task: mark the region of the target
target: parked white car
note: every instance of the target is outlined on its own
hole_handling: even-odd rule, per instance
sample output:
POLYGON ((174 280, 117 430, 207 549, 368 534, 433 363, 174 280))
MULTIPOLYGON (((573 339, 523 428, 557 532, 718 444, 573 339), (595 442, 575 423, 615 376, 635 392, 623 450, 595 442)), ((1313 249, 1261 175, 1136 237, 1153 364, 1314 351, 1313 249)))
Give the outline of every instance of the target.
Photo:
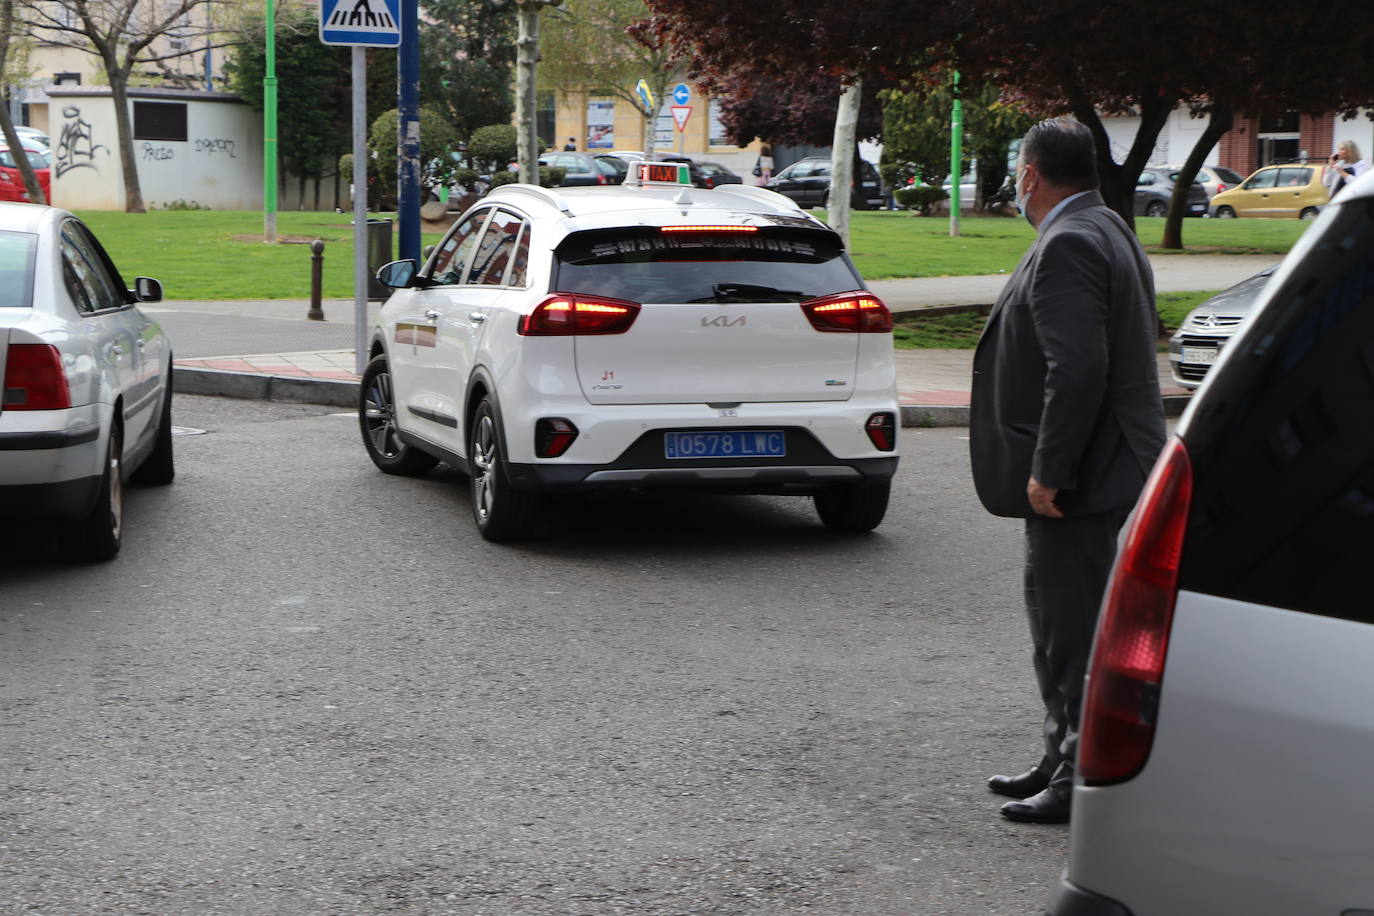
POLYGON ((883 520, 896 459, 898 412, 889 310, 865 288, 836 234, 781 195, 748 185, 693 189, 686 164, 635 162, 624 186, 589 189, 507 185, 496 189, 455 224, 421 269, 412 261, 396 261, 378 271, 380 281, 395 288, 372 335, 360 409, 362 439, 371 459, 386 473, 421 474, 441 460, 471 475, 473 517, 482 536, 495 541, 529 536, 535 529, 544 493, 567 490, 681 488, 812 495, 824 525, 842 531, 869 531, 883 520))
POLYGON ((171 417, 171 349, 159 326, 134 305, 161 300, 159 282, 140 276, 131 291, 98 241, 74 215, 59 209, 21 203, 1 203, 0 210, 0 368, 4 395, 0 402, 0 515, 8 519, 37 517, 60 520, 63 550, 81 559, 108 560, 120 550, 122 530, 124 481, 165 485, 174 477, 171 417))
POLYGON ((1052 916, 1279 916, 1374 913, 1368 785, 1374 737, 1374 607, 1368 573, 1374 542, 1374 175, 1369 173, 1326 209, 1264 286, 1247 321, 1219 355, 1146 484, 1107 589, 1088 673, 1072 811, 1070 864, 1047 909, 1052 916))

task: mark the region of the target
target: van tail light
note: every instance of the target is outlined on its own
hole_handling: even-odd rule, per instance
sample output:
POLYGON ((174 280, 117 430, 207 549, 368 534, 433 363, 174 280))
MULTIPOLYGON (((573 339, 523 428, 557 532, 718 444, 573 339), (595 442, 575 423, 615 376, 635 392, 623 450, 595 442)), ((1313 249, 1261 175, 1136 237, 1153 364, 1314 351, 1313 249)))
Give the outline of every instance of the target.
POLYGON ((896 428, 895 415, 890 412, 873 413, 868 419, 865 425, 865 431, 876 449, 883 451, 891 451, 895 449, 896 443, 896 428))
POLYGON ((12 344, 8 345, 3 387, 3 410, 42 410, 63 409, 71 407, 70 393, 60 354, 56 347, 44 344, 12 344))
POLYGON ((830 332, 887 333, 892 332, 893 324, 891 313, 882 301, 869 292, 849 292, 801 302, 801 308, 814 328, 819 331, 830 332))
POLYGON ((641 307, 638 303, 602 297, 567 294, 555 294, 545 299, 528 315, 523 317, 517 332, 525 336, 555 336, 620 334, 628 330, 634 322, 641 307))
POLYGON ((1156 727, 1159 698, 1177 593, 1180 561, 1192 491, 1192 467, 1183 441, 1175 436, 1165 447, 1147 482, 1109 582, 1089 668, 1082 718, 1078 770, 1088 786, 1124 782, 1139 773, 1148 759, 1156 727))
POLYGON ((537 421, 535 428, 535 439, 536 455, 541 458, 557 458, 564 454, 578 436, 579 432, 576 426, 570 421, 563 418, 542 418, 537 421))

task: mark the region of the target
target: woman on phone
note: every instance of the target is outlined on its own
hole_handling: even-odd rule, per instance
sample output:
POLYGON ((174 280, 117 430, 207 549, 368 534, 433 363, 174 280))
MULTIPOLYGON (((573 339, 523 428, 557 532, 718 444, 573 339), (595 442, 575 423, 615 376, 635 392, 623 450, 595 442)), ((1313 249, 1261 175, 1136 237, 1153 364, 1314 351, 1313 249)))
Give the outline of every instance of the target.
POLYGON ((1335 197, 1345 186, 1368 171, 1371 166, 1369 160, 1361 159, 1358 147, 1354 141, 1347 139, 1339 143, 1324 171, 1323 184, 1328 188, 1331 198, 1335 197))

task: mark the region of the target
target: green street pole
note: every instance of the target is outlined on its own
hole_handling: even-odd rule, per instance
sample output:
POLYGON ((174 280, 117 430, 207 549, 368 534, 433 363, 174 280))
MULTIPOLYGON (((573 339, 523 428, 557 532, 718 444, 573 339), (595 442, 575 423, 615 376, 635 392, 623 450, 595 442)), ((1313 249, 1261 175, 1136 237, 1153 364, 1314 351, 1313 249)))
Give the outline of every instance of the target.
POLYGON ((953 76, 953 103, 951 129, 951 147, 950 237, 960 236, 960 190, 962 150, 962 127, 963 121, 962 104, 959 92, 960 74, 956 71, 953 76))
POLYGON ((264 85, 264 241, 275 243, 277 214, 277 87, 275 49, 275 9, 274 0, 266 0, 266 59, 264 85))

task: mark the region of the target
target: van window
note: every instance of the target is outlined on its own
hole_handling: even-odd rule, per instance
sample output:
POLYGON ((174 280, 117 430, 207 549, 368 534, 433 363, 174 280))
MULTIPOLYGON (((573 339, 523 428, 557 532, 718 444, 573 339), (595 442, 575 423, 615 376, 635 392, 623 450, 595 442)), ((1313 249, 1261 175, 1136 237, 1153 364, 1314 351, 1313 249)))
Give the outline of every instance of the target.
POLYGON ((1336 207, 1336 219, 1325 235, 1252 318, 1250 327, 1231 343, 1232 352, 1185 430, 1194 472, 1194 491, 1180 582, 1184 589, 1272 606, 1374 623, 1368 568, 1374 539, 1374 294, 1374 202, 1364 199, 1336 207))
POLYGON ((556 250, 555 290, 608 296, 643 303, 737 302, 742 301, 784 302, 799 301, 864 288, 833 232, 812 229, 764 228, 755 233, 663 233, 654 227, 588 231, 571 234, 556 250))

